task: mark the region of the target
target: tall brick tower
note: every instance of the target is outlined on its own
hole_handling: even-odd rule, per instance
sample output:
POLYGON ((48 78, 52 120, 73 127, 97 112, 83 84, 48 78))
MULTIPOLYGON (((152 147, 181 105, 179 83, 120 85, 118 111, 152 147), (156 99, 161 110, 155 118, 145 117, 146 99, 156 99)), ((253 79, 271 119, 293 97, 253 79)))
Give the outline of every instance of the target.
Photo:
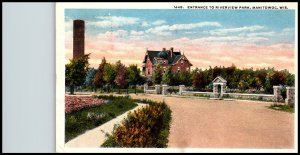
POLYGON ((73 23, 73 59, 77 59, 83 56, 84 54, 84 41, 85 27, 84 20, 74 20, 73 23))

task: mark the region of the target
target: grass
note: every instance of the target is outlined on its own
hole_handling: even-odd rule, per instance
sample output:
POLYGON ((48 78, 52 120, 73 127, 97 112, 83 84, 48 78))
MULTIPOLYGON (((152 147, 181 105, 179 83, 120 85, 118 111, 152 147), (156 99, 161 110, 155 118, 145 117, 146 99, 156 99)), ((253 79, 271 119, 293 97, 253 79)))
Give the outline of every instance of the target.
POLYGON ((118 97, 113 97, 109 96, 105 97, 101 96, 97 96, 95 97, 109 99, 107 104, 102 105, 94 107, 81 109, 82 110, 72 112, 65 115, 65 142, 67 142, 88 130, 89 130, 101 125, 110 120, 137 106, 137 104, 131 99, 127 96, 123 97, 122 96, 118 97))
POLYGON ((268 108, 272 109, 282 111, 293 113, 294 113, 294 107, 289 105, 279 105, 273 104, 268 108))

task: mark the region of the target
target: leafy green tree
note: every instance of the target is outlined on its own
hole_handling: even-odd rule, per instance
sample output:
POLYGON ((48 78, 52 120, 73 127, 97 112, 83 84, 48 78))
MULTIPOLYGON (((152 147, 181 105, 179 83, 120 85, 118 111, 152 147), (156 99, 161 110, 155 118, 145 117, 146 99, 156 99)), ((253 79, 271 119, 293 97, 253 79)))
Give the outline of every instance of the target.
POLYGON ((135 90, 135 94, 136 92, 136 85, 138 84, 142 84, 144 83, 144 79, 141 77, 140 72, 141 72, 139 68, 138 69, 137 65, 133 65, 133 64, 129 66, 128 69, 128 84, 134 88, 135 90))
POLYGON ((204 72, 200 71, 199 72, 195 74, 192 82, 193 83, 193 87, 199 90, 205 88, 207 82, 206 81, 204 74, 204 72))
POLYGON ((179 74, 180 85, 181 84, 188 86, 191 86, 192 85, 192 81, 190 80, 191 76, 190 72, 185 70, 182 70, 179 74))
POLYGON ((295 86, 295 75, 293 74, 289 74, 287 77, 286 85, 291 86, 295 86))
POLYGON ((271 83, 273 86, 276 85, 285 85, 286 83, 287 76, 286 75, 284 71, 275 71, 271 79, 271 83))
POLYGON ((172 77, 173 76, 172 80, 173 78, 172 82, 172 85, 176 86, 181 84, 180 77, 180 73, 179 72, 173 73, 172 77))
POLYGON ((125 66, 125 65, 122 64, 121 61, 117 61, 116 66, 115 64, 116 68, 115 66, 116 70, 116 75, 114 81, 115 84, 119 89, 120 87, 119 91, 120 93, 120 89, 125 87, 127 83, 126 78, 127 74, 127 70, 125 66))
POLYGON ((172 77, 173 79, 172 74, 172 69, 169 65, 169 68, 168 66, 162 78, 162 82, 160 83, 170 85, 172 84, 172 77))
POLYGON ((104 68, 107 63, 106 62, 105 56, 102 60, 102 61, 98 68, 95 76, 93 80, 93 84, 96 88, 100 88, 104 86, 105 81, 104 80, 104 68))
POLYGON ((66 64, 65 67, 65 80, 66 86, 70 87, 70 94, 74 94, 74 90, 75 86, 81 86, 84 84, 86 75, 89 68, 89 62, 88 64, 89 55, 91 54, 88 54, 81 57, 82 58, 74 59, 70 60, 70 63, 66 64))
POLYGON ((162 80, 162 75, 163 77, 162 72, 162 68, 160 64, 159 64, 155 66, 155 71, 154 69, 153 75, 154 83, 156 84, 160 84, 162 80))
POLYGON ((104 67, 104 72, 103 79, 106 84, 106 85, 108 88, 108 93, 110 89, 110 87, 112 87, 114 86, 114 82, 116 74, 116 70, 114 65, 109 63, 107 63, 104 67))
POLYGON ((93 82, 95 75, 97 71, 96 69, 92 68, 90 68, 87 72, 84 84, 84 86, 89 88, 93 87, 93 82))

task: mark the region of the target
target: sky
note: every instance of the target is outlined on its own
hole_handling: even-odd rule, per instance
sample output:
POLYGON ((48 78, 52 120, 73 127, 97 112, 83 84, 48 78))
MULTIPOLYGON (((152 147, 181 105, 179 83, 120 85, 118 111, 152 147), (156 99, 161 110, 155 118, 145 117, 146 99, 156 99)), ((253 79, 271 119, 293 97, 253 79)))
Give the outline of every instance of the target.
POLYGON ((175 51, 182 51, 192 64, 194 69, 196 67, 204 69, 216 66, 222 66, 227 67, 234 64, 239 68, 262 68, 273 67, 278 70, 287 69, 292 73, 295 73, 295 54, 294 50, 295 42, 295 10, 224 10, 154 9, 65 9, 65 34, 66 64, 72 58, 73 42, 73 20, 77 19, 81 19, 85 21, 85 54, 91 53, 89 62, 91 67, 97 68, 104 56, 109 63, 114 63, 119 60, 126 65, 135 64, 141 67, 146 50, 162 50, 162 48, 168 49, 173 47, 175 51))

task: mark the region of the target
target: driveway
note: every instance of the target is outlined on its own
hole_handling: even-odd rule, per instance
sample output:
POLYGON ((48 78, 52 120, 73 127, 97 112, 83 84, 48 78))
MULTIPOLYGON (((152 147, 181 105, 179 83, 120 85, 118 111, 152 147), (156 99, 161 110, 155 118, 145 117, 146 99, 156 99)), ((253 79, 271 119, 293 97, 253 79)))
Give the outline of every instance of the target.
POLYGON ((294 113, 285 112, 268 109, 268 106, 272 103, 255 101, 237 101, 215 100, 192 98, 166 97, 161 95, 152 95, 148 94, 144 95, 138 94, 140 95, 130 95, 134 98, 147 98, 153 100, 160 101, 164 100, 170 107, 172 111, 172 120, 168 146, 172 148, 268 148, 272 149, 277 148, 294 148, 294 113))

